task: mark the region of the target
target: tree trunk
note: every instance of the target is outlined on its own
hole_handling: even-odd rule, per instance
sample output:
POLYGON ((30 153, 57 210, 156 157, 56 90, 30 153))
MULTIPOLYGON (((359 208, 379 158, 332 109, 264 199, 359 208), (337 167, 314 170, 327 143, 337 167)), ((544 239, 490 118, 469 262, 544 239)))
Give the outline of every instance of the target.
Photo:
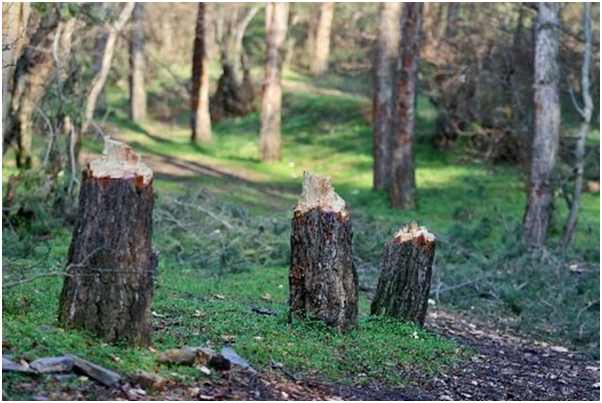
POLYGON ((107 341, 124 340, 144 347, 151 342, 151 300, 154 288, 154 278, 157 262, 151 246, 153 197, 152 172, 127 145, 106 138, 104 157, 91 162, 83 173, 78 219, 69 251, 68 264, 59 306, 59 322, 67 329, 79 329, 89 331, 107 341))
POLYGON ((93 76, 85 106, 84 121, 81 132, 85 134, 93 118, 97 102, 110 71, 116 42, 120 31, 129 19, 135 6, 135 2, 127 2, 124 5, 116 21, 111 24, 110 26, 102 56, 100 70, 93 76))
POLYGON ((144 20, 144 13, 145 3, 136 2, 132 14, 132 25, 130 33, 130 106, 131 120, 137 123, 145 119, 147 115, 147 97, 145 87, 145 75, 146 65, 144 51, 145 43, 144 20))
POLYGON ((416 109, 415 105, 418 89, 418 73, 420 58, 420 42, 423 13, 423 3, 404 3, 401 21, 401 38, 396 87, 396 100, 395 123, 393 127, 393 136, 394 142, 392 164, 392 189, 391 196, 392 206, 397 209, 412 209, 417 208, 414 161, 414 132, 416 116, 416 109))
POLYGON ((212 136, 211 129, 211 120, 209 110, 209 75, 207 50, 205 38, 206 38, 207 3, 200 2, 198 8, 193 54, 191 106, 191 117, 192 141, 210 142, 212 136))
POLYGON ((400 27, 399 20, 401 8, 401 3, 389 2, 380 4, 378 19, 378 31, 376 43, 376 55, 374 69, 373 110, 373 144, 374 166, 373 186, 374 190, 388 190, 391 186, 391 166, 392 134, 395 99, 394 95, 396 66, 397 62, 399 47, 400 27))
POLYGON ((275 162, 281 159, 280 144, 280 129, 282 96, 281 81, 281 69, 283 58, 282 49, 286 36, 289 7, 289 3, 275 2, 267 4, 268 12, 271 17, 270 21, 265 23, 269 26, 267 33, 267 56, 264 81, 262 89, 262 98, 261 121, 259 145, 260 161, 265 162, 275 162))
POLYGON ((11 110, 8 117, 7 128, 4 138, 4 152, 12 142, 16 142, 16 161, 18 168, 30 168, 32 164, 32 116, 34 111, 44 94, 53 66, 52 54, 45 49, 51 49, 55 38, 58 21, 56 10, 52 9, 48 12, 39 24, 29 44, 19 59, 15 68, 11 110))
POLYGON ((538 8, 536 45, 535 54, 535 132, 532 146, 530 179, 528 193, 528 201, 523 223, 523 235, 526 242, 538 246, 543 245, 546 237, 550 218, 553 195, 551 179, 556 159, 559 139, 560 109, 558 86, 559 75, 558 58, 558 30, 560 7, 560 3, 539 3, 538 8))
POLYGON ((568 248, 572 242, 577 229, 580 198, 583 186, 584 165, 585 153, 585 143, 593 112, 593 103, 590 88, 590 73, 592 52, 591 2, 585 2, 583 6, 583 18, 585 39, 585 43, 583 59, 581 83, 581 91, 583 103, 583 108, 579 110, 582 118, 582 122, 580 126, 578 139, 575 151, 575 179, 574 190, 569 215, 565 226, 565 230, 563 240, 563 247, 568 248))
POLYGON ((384 315, 412 322, 422 326, 425 320, 427 311, 431 277, 436 245, 435 238, 425 227, 419 227, 415 222, 403 228, 397 233, 393 240, 387 243, 381 259, 381 272, 375 296, 371 306, 371 315, 384 315))
POLYGON ((214 120, 220 120, 225 116, 243 116, 255 110, 256 91, 253 85, 248 68, 245 70, 243 41, 246 30, 260 8, 256 6, 249 8, 239 22, 238 17, 241 3, 232 3, 216 6, 216 31, 215 40, 219 47, 222 67, 222 74, 219 79, 216 91, 211 103, 211 115, 214 120))
POLYGON ((328 59, 330 51, 330 40, 333 16, 335 6, 335 2, 323 2, 321 5, 320 15, 316 31, 315 40, 315 50, 312 61, 311 70, 315 77, 321 77, 328 71, 328 59))
POLYGON ((108 34, 106 30, 106 25, 105 21, 107 17, 106 15, 107 7, 107 3, 103 2, 95 2, 93 9, 94 14, 101 22, 102 20, 102 25, 97 28, 98 32, 95 38, 95 42, 94 47, 95 51, 93 56, 92 69, 92 73, 95 77, 100 71, 102 67, 102 62, 104 51, 106 45, 108 34))
POLYGON ((29 3, 6 2, 2 4, 3 18, 3 30, 2 41, 3 45, 2 54, 2 92, 3 96, 2 111, 3 133, 6 133, 6 127, 8 107, 10 103, 10 94, 9 90, 10 82, 10 78, 12 75, 17 61, 21 57, 23 46, 27 38, 26 31, 30 14, 30 7, 29 3))
POLYGON ((449 2, 448 5, 447 21, 446 25, 445 36, 446 39, 451 39, 457 36, 458 32, 458 27, 459 15, 461 4, 460 2, 449 2))
POLYGON ((306 173, 304 175, 303 190, 300 201, 295 208, 291 236, 291 264, 289 276, 290 294, 289 302, 291 319, 297 317, 307 317, 320 320, 331 326, 343 331, 356 324, 358 311, 358 280, 352 257, 352 229, 349 215, 345 207, 345 202, 335 193, 329 178, 306 173))

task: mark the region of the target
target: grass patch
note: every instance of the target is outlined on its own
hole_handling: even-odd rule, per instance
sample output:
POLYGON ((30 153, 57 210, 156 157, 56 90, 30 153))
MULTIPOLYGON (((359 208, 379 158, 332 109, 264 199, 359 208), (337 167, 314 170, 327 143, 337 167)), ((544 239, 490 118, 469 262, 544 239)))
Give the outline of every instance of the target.
MULTIPOLYGON (((453 342, 427 333, 413 325, 385 318, 367 316, 368 302, 365 297, 361 300, 359 326, 341 335, 318 322, 300 320, 289 324, 287 320, 288 272, 286 268, 256 268, 240 273, 217 278, 202 270, 182 269, 168 259, 161 264, 160 280, 153 303, 154 347, 160 351, 185 346, 210 346, 218 348, 224 345, 224 337, 234 340, 233 348, 258 369, 268 367, 271 358, 293 371, 346 383, 360 384, 366 382, 385 381, 393 385, 402 384, 405 373, 410 369, 430 374, 437 373, 444 365, 456 363, 468 353, 453 342), (262 307, 278 312, 277 316, 260 315, 252 312, 253 307, 262 307)), ((73 331, 65 332, 55 326, 62 279, 50 278, 17 288, 3 295, 3 337, 20 355, 28 360, 65 353, 72 353, 128 375, 139 369, 159 372, 168 377, 175 375, 193 381, 203 379, 203 375, 193 369, 173 367, 156 364, 157 354, 147 349, 137 349, 118 344, 109 345, 83 332, 73 331)), ((49 260, 59 265, 58 257, 49 260)))

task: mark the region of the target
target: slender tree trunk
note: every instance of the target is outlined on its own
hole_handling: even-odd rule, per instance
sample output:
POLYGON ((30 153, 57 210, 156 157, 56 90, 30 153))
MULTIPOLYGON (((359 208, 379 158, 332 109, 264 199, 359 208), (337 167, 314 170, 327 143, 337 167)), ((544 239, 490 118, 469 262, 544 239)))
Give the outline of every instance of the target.
POLYGON ((205 39, 207 30, 206 22, 208 19, 206 14, 207 8, 207 3, 200 2, 198 8, 193 54, 191 106, 191 116, 192 142, 209 142, 212 136, 211 129, 211 120, 209 110, 209 77, 207 48, 205 39))
POLYGON ((450 39, 456 37, 458 33, 458 29, 459 15, 461 4, 460 2, 448 2, 447 16, 447 20, 445 34, 446 39, 450 39))
POLYGON ((352 229, 349 214, 345 207, 345 202, 335 193, 329 178, 315 175, 305 172, 302 196, 294 210, 291 234, 291 265, 289 275, 290 295, 289 302, 291 311, 290 318, 307 317, 320 320, 331 326, 343 331, 356 324, 358 309, 358 281, 352 254, 352 229))
POLYGON ((69 252, 67 269, 59 306, 59 321, 64 328, 87 330, 107 341, 124 341, 143 346, 151 342, 151 306, 157 262, 151 246, 153 197, 152 182, 152 171, 140 161, 140 157, 124 144, 107 139, 103 158, 91 162, 83 174, 83 182, 80 195, 79 214, 69 252))
POLYGON ((260 9, 259 5, 249 9, 242 20, 236 24, 236 26, 232 36, 233 36, 232 67, 237 77, 245 70, 241 68, 244 49, 243 48, 243 42, 244 36, 250 23, 256 15, 260 9))
POLYGON ((26 41, 26 31, 30 14, 30 3, 7 2, 2 4, 3 15, 6 15, 6 21, 3 17, 3 22, 4 28, 2 41, 3 45, 2 52, 2 92, 3 96, 2 107, 3 136, 6 133, 8 108, 11 101, 11 92, 9 91, 10 81, 17 61, 21 57, 23 46, 26 41))
POLYGON ((414 160, 414 147, 415 137, 414 133, 416 116, 416 101, 418 89, 418 72, 420 59, 421 39, 420 41, 423 15, 423 3, 404 3, 401 21, 401 38, 399 60, 396 87, 396 101, 395 122, 393 130, 394 142, 392 164, 392 189, 391 196, 392 206, 397 209, 412 209, 417 208, 414 160))
POLYGON ((146 64, 144 52, 145 42, 144 21, 145 7, 145 3, 136 2, 132 15, 132 25, 130 33, 130 106, 131 120, 135 122, 139 122, 147 118, 147 96, 145 88, 145 77, 146 64))
POLYGON ((328 71, 328 59, 330 52, 330 42, 331 32, 335 2, 323 2, 321 5, 320 15, 316 31, 315 40, 315 50, 312 61, 311 70, 315 77, 321 77, 328 71))
POLYGON ((412 322, 422 326, 426 317, 431 278, 435 252, 435 237, 424 227, 419 227, 415 222, 400 230, 392 240, 386 244, 381 260, 381 272, 375 296, 371 306, 371 315, 384 315, 412 322))
POLYGON ((247 9, 243 17, 239 22, 238 18, 241 4, 237 3, 221 4, 216 7, 216 41, 219 48, 222 67, 222 74, 219 79, 216 91, 212 99, 211 113, 215 120, 219 120, 223 116, 243 116, 255 110, 256 91, 251 76, 244 59, 246 56, 244 52, 243 41, 246 30, 260 8, 256 6, 247 9))
POLYGON ((558 85, 559 76, 558 57, 558 30, 560 7, 560 3, 539 3, 538 8, 536 45, 535 54, 535 131, 532 149, 530 179, 527 206, 523 224, 523 235, 526 242, 538 246, 543 245, 546 237, 551 213, 551 208, 553 197, 551 178, 555 165, 559 141, 560 107, 558 85))
POLYGON ((267 33, 267 56, 264 81, 262 89, 262 98, 261 121, 259 145, 260 161, 265 162, 275 162, 281 159, 280 142, 281 105, 282 101, 281 76, 281 68, 283 60, 282 48, 286 37, 289 8, 289 3, 277 2, 267 3, 268 13, 271 17, 270 21, 265 23, 269 26, 267 33))
POLYGON ((583 18, 585 39, 585 43, 583 59, 581 83, 581 91, 583 103, 583 108, 579 111, 581 115, 582 119, 575 151, 575 185, 569 215, 566 223, 563 241, 563 247, 568 248, 572 242, 577 229, 580 199, 583 186, 585 147, 585 143, 591 120, 593 111, 593 104, 590 87, 590 73, 592 54, 592 36, 591 13, 591 3, 586 1, 583 5, 583 18))
POLYGON ((19 59, 15 68, 11 110, 7 118, 7 129, 4 135, 4 152, 12 142, 16 142, 16 163, 19 168, 30 168, 32 164, 32 115, 37 105, 43 96, 53 67, 52 53, 46 50, 51 49, 56 33, 58 22, 56 10, 50 10, 39 24, 29 44, 19 59))
POLYGON ((112 61, 116 43, 119 33, 122 29, 129 19, 135 6, 135 2, 127 2, 124 5, 116 21, 110 25, 108 34, 102 56, 100 69, 97 74, 93 77, 87 99, 85 104, 84 121, 81 132, 85 134, 93 118, 97 102, 110 71, 112 61))
POLYGON ((374 164, 373 189, 378 190, 389 190, 391 186, 392 135, 395 100, 394 92, 396 67, 398 58, 400 33, 400 19, 401 3, 393 2, 380 3, 378 18, 378 30, 376 44, 376 55, 374 67, 373 110, 373 146, 374 164))
POLYGON ((93 76, 96 76, 100 71, 102 67, 102 61, 108 35, 105 22, 106 16, 106 9, 107 3, 103 2, 94 2, 94 12, 96 17, 103 22, 101 26, 97 28, 98 32, 95 39, 95 44, 94 46, 95 52, 93 56, 92 69, 93 76))

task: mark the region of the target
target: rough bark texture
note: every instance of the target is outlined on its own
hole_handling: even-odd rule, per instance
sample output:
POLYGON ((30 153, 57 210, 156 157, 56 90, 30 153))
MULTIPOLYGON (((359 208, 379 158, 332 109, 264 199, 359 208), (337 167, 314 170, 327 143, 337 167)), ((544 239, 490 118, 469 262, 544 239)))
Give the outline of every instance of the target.
POLYGON ((416 113, 415 105, 418 88, 418 73, 420 58, 420 42, 423 14, 423 3, 404 3, 401 21, 402 28, 396 87, 396 102, 395 121, 393 131, 394 146, 392 162, 392 186, 391 199, 393 207, 399 209, 412 209, 417 208, 414 161, 414 133, 416 113))
POLYGON ((540 246, 544 243, 547 233, 553 197, 551 177, 555 165, 559 141, 560 107, 558 85, 559 76, 558 59, 558 30, 560 7, 560 3, 539 3, 538 9, 535 60, 535 132, 532 146, 531 165, 528 192, 528 201, 523 223, 523 236, 527 243, 540 246))
POLYGON ((132 122, 139 122, 145 119, 147 114, 147 97, 144 83, 145 69, 146 63, 144 53, 145 40, 144 23, 144 3, 136 2, 132 15, 132 24, 130 34, 130 109, 132 122))
POLYGON ((388 190, 391 185, 392 134, 395 99, 394 95, 396 66, 398 57, 400 33, 400 20, 401 3, 388 2, 380 4, 378 19, 378 31, 376 43, 376 55, 374 69, 373 108, 373 153, 374 157, 373 188, 377 190, 388 190))
POLYGON ((371 315, 384 315, 413 322, 422 326, 425 320, 427 311, 431 277, 436 245, 434 236, 424 227, 420 228, 415 222, 399 231, 393 240, 386 244, 381 260, 381 272, 375 296, 371 306, 371 315))
POLYGON ((157 262, 151 246, 153 197, 152 171, 139 161, 139 156, 121 143, 106 140, 105 155, 102 159, 91 162, 84 172, 80 195, 79 214, 69 251, 67 271, 60 300, 59 321, 65 328, 87 330, 107 341, 124 340, 136 345, 148 345, 151 340, 150 306, 154 288, 154 277, 157 262))
POLYGON ((295 208, 291 236, 291 263, 289 277, 291 318, 300 317, 307 317, 320 320, 331 326, 343 331, 355 325, 357 320, 358 283, 357 274, 353 263, 352 248, 352 232, 351 223, 343 200, 335 193, 328 178, 316 176, 305 173, 302 198, 295 208))
POLYGON ((321 4, 320 15, 316 31, 315 40, 315 51, 311 66, 311 70, 314 76, 319 77, 323 76, 328 71, 328 59, 330 51, 330 41, 332 24, 335 2, 323 2, 321 4))
POLYGON ((191 117, 192 141, 209 142, 212 136, 211 127, 211 120, 209 110, 209 81, 208 56, 206 42, 206 19, 207 4, 200 2, 198 8, 193 54, 191 105, 191 117))
POLYGON ((569 247, 572 242, 577 229, 580 200, 583 184, 583 179, 585 164, 585 143, 591 120, 593 111, 593 104, 590 87, 590 73, 592 54, 592 35, 591 12, 591 3, 586 1, 583 5, 583 17, 585 40, 581 82, 581 91, 583 103, 583 107, 579 110, 582 120, 579 131, 578 139, 575 149, 575 180, 574 189, 569 216, 566 223, 563 240, 563 244, 564 248, 569 247))
POLYGON ((286 37, 289 8, 289 3, 267 3, 267 13, 271 18, 266 23, 267 29, 267 57, 265 69, 265 76, 262 91, 261 123, 259 145, 260 161, 265 162, 275 162, 281 159, 280 148, 280 129, 282 96, 281 81, 281 70, 283 59, 282 48, 286 37))

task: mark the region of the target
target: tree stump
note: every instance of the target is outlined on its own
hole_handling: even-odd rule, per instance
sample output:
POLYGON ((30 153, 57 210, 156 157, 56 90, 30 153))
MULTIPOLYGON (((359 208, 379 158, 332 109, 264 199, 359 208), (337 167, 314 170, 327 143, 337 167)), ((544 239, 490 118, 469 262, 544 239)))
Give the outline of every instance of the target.
POLYGON ((60 301, 59 321, 64 328, 87 330, 107 341, 125 340, 131 343, 144 346, 151 342, 150 310, 157 261, 151 246, 153 194, 151 169, 140 161, 140 157, 125 144, 106 139, 103 157, 91 162, 83 172, 83 182, 81 186, 78 217, 68 255, 68 264, 60 301))
POLYGON ((421 326, 424 324, 426 315, 432 270, 435 252, 435 237, 424 227, 420 227, 415 222, 404 227, 395 235, 394 239, 387 243, 381 259, 381 272, 375 296, 371 306, 371 315, 384 315, 413 322, 421 326))
POLYGON ((299 317, 307 317, 320 320, 331 326, 343 331, 356 324, 357 317, 358 281, 352 254, 352 228, 344 200, 335 193, 329 178, 311 174, 306 172, 304 178, 302 195, 294 210, 294 217, 292 221, 291 246, 291 264, 289 276, 290 294, 290 318, 299 317))

